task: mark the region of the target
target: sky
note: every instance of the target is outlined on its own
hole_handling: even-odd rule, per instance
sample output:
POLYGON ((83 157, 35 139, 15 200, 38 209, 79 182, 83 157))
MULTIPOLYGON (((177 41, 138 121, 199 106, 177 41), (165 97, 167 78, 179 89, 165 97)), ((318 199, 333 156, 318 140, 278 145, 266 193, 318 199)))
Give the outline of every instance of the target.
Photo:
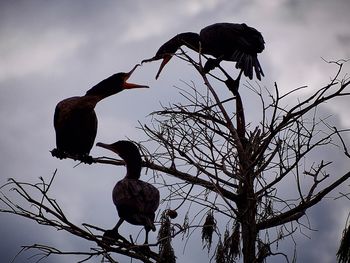
MULTIPOLYGON (((116 174, 125 172, 122 168, 80 165, 76 167, 74 161, 52 158, 50 152, 55 146, 55 136, 53 126, 53 112, 58 101, 71 96, 82 95, 91 87, 113 73, 129 70, 143 59, 152 57, 160 45, 178 33, 188 31, 199 32, 201 28, 216 22, 246 23, 263 33, 266 44, 264 52, 258 57, 266 75, 261 84, 272 89, 274 81, 278 84, 281 92, 285 93, 297 87, 308 85, 307 89, 297 95, 302 98, 326 84, 335 72, 335 68, 323 60, 350 59, 350 2, 346 0, 271 0, 267 1, 255 0, 194 0, 166 1, 157 0, 105 1, 73 1, 19 0, 15 1, 0 1, 0 121, 1 125, 0 148, 0 185, 4 184, 9 177, 34 182, 39 177, 49 178, 56 169, 58 170, 53 194, 74 222, 88 222, 108 228, 113 226, 117 221, 115 209, 111 200, 111 191, 116 180, 116 174)), ((127 138, 137 141, 144 137, 137 121, 147 124, 149 113, 160 108, 160 104, 175 103, 182 99, 175 86, 181 86, 181 80, 193 81, 193 71, 182 61, 173 59, 167 66, 158 80, 154 79, 159 63, 149 63, 137 68, 130 81, 150 85, 150 89, 125 91, 104 100, 95 108, 100 122, 96 141, 109 142, 127 138)), ((342 199, 335 202, 330 198, 310 211, 309 218, 315 231, 311 231, 307 237, 301 235, 298 245, 298 262, 334 262, 340 235, 349 211, 349 203, 342 199)), ((1 214, 0 243, 0 255, 4 262, 10 261, 19 250, 21 245, 42 242, 72 249, 89 246, 79 240, 21 218, 1 214)), ((350 127, 348 115, 348 99, 341 99, 326 105, 321 110, 333 116, 340 128, 350 127)), ((179 262, 208 262, 207 254, 201 252, 201 244, 189 245, 183 255, 181 242, 175 244, 180 248, 178 254, 179 262)), ((344 162, 339 152, 335 155, 325 152, 322 156, 335 159, 337 177, 350 170, 348 162, 344 162)), ((95 156, 107 155, 105 151, 93 147, 91 154, 95 156)), ((66 262, 67 258, 53 257, 43 262, 66 262)), ((28 257, 22 256, 18 262, 32 262, 28 257)), ((253 107, 248 117, 252 117, 257 109, 253 107)), ((344 72, 349 72, 350 66, 346 65, 344 72)))

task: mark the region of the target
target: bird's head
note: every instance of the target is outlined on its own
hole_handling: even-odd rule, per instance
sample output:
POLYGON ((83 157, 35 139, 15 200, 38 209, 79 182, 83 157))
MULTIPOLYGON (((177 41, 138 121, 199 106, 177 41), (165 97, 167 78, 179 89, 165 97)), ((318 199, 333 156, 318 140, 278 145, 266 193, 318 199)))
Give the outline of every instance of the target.
POLYGON ((132 83, 128 82, 127 81, 133 73, 138 66, 140 66, 140 64, 136 64, 132 70, 126 73, 118 73, 114 75, 117 81, 121 81, 121 83, 120 83, 123 89, 127 89, 142 88, 149 88, 149 87, 145 85, 132 83))
POLYGON ((199 42, 199 35, 195 33, 189 32, 185 32, 187 33, 182 33, 177 35, 166 42, 158 49, 155 56, 149 59, 146 59, 141 62, 141 64, 145 62, 151 62, 153 61, 162 59, 162 62, 158 70, 156 77, 156 79, 158 78, 161 72, 164 67, 170 60, 178 49, 183 45, 185 45, 193 49, 194 49, 198 48, 199 42))
POLYGON ((157 80, 163 68, 170 60, 174 54, 180 46, 178 43, 176 36, 162 45, 157 51, 155 56, 149 59, 146 59, 141 62, 141 64, 145 62, 150 62, 162 59, 162 62, 158 70, 156 77, 157 80))
POLYGON ((144 85, 127 82, 127 81, 139 65, 140 64, 136 64, 132 70, 126 73, 122 72, 114 74, 106 79, 102 81, 86 92, 86 96, 87 95, 109 96, 117 93, 125 89, 145 88, 149 88, 148 86, 144 85))
POLYGON ((134 166, 141 166, 141 161, 142 161, 140 153, 137 146, 133 143, 129 141, 122 140, 111 144, 107 144, 99 142, 95 145, 106 149, 107 149, 114 152, 120 156, 126 163, 127 165, 134 166))

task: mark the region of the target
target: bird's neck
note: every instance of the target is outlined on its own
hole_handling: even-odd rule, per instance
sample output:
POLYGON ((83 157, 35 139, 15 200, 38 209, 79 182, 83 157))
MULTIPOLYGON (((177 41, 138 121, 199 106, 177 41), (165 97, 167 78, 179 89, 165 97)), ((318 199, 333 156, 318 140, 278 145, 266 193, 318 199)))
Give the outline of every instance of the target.
POLYGON ((127 173, 125 177, 129 179, 139 179, 141 174, 141 164, 137 164, 133 163, 132 165, 127 163, 126 165, 127 171, 127 173))
POLYGON ((89 93, 88 92, 82 97, 85 102, 86 100, 86 104, 88 104, 92 107, 94 108, 98 102, 116 93, 99 93, 101 94, 89 93))
POLYGON ((84 107, 92 108, 93 109, 99 101, 103 99, 104 97, 99 96, 95 95, 85 95, 81 97, 80 98, 79 103, 81 104, 79 105, 84 105, 84 107), (81 103, 82 102, 84 103, 81 103))
POLYGON ((105 98, 115 94, 122 90, 120 90, 114 88, 116 85, 112 80, 111 78, 107 78, 94 86, 86 92, 85 96, 92 98, 90 99, 96 101, 96 103, 105 98))
POLYGON ((177 35, 177 41, 179 42, 179 46, 184 45, 193 50, 197 52, 199 51, 199 46, 200 38, 198 34, 197 33, 189 32, 184 32, 186 33, 181 33, 177 35))

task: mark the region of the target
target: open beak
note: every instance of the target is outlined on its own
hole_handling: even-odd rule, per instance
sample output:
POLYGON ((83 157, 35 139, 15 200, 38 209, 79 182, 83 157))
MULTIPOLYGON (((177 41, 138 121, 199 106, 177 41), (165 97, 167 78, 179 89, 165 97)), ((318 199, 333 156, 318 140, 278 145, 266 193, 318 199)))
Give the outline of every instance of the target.
MULTIPOLYGON (((149 88, 149 86, 143 85, 132 83, 127 82, 127 81, 133 73, 138 66, 140 66, 140 64, 136 64, 132 70, 130 72, 126 73, 125 72, 123 87, 125 89, 142 88, 149 88)), ((103 147, 102 145, 101 147, 103 147)))
POLYGON ((172 57, 172 55, 167 55, 163 57, 163 60, 160 66, 155 78, 158 79, 159 76, 164 66, 169 62, 172 57))
POLYGON ((112 144, 107 144, 99 142, 95 144, 97 145, 95 146, 97 146, 107 149, 116 153, 119 155, 120 154, 116 151, 115 147, 112 146, 112 144))

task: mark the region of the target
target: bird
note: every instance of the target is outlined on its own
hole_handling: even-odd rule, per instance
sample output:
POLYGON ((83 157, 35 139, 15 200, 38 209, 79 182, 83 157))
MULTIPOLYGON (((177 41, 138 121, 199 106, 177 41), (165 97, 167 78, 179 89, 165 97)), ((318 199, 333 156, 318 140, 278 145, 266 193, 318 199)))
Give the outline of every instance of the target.
POLYGON ((156 229, 154 223, 155 213, 159 205, 160 195, 158 189, 151 184, 143 181, 139 179, 141 173, 142 161, 140 153, 136 145, 129 141, 122 140, 111 144, 107 144, 99 142, 96 145, 114 152, 120 156, 126 163, 126 175, 122 180, 118 181, 114 187, 112 194, 112 198, 117 210, 120 219, 112 230, 107 230, 103 236, 105 240, 115 239, 120 236, 118 233, 118 229, 123 222, 126 221, 131 224, 144 226, 146 232, 144 244, 148 244, 148 234, 150 230, 155 231, 156 229))
POLYGON ((265 47, 265 42, 261 33, 254 28, 248 26, 244 23, 240 24, 234 23, 216 23, 203 28, 199 34, 192 32, 187 32, 178 34, 165 43, 159 48, 154 57, 142 61, 142 63, 156 60, 163 59, 156 76, 157 80, 163 68, 169 61, 177 50, 183 45, 197 52, 215 57, 215 59, 208 59, 204 67, 204 72, 206 73, 218 66, 222 60, 236 62, 236 68, 242 70, 238 78, 240 78, 242 71, 249 79, 253 79, 253 69, 255 72, 257 79, 261 80, 261 76, 265 76, 257 57, 257 54, 262 52, 265 47))
POLYGON ((122 72, 114 74, 98 83, 98 84, 89 89, 84 96, 77 96, 65 99, 59 102, 55 108, 54 119, 54 127, 56 135, 56 148, 51 151, 52 156, 62 159, 69 157, 80 160, 83 162, 91 164, 92 162, 92 158, 89 154, 93 146, 97 131, 98 120, 94 108, 98 102, 107 97, 115 94, 125 89, 144 88, 148 88, 148 86, 131 83, 128 83, 127 81, 139 64, 138 64, 128 73, 122 72))

